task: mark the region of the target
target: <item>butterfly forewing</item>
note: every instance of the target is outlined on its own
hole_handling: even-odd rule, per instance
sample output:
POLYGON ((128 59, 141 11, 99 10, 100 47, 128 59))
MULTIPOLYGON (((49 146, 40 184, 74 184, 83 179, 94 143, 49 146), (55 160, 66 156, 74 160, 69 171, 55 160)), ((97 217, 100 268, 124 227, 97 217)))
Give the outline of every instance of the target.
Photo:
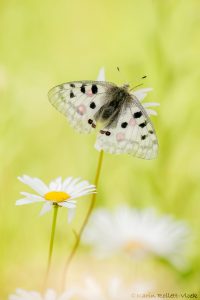
POLYGON ((94 118, 95 114, 105 102, 105 97, 106 89, 109 84, 105 82, 93 81, 78 81, 76 82, 71 82, 62 84, 57 86, 50 90, 49 95, 48 93, 50 103, 60 112, 66 116, 69 122, 73 128, 82 133, 90 133, 96 126, 94 118), (92 120, 94 122, 91 124, 92 120))

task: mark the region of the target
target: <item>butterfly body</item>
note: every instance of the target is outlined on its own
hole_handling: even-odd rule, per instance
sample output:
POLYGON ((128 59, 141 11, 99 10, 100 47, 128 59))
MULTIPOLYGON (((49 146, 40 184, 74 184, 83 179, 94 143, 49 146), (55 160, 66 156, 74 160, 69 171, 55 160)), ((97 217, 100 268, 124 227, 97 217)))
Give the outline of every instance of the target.
POLYGON ((110 126, 114 125, 117 121, 124 106, 131 102, 131 98, 128 92, 127 86, 120 87, 116 86, 110 86, 112 87, 107 87, 105 97, 107 98, 103 101, 106 103, 101 106, 101 107, 94 117, 96 122, 101 121, 99 122, 105 123, 106 126, 110 126))
POLYGON ((133 93, 129 89, 129 85, 117 86, 116 84, 103 81, 76 81, 59 85, 50 90, 49 95, 49 100, 61 113, 65 115, 72 126, 78 131, 82 133, 91 133, 96 127, 97 123, 102 123, 102 128, 99 132, 95 146, 99 150, 103 150, 106 152, 118 154, 123 153, 127 153, 142 158, 149 159, 156 158, 158 146, 155 131, 146 111, 144 107, 133 93))

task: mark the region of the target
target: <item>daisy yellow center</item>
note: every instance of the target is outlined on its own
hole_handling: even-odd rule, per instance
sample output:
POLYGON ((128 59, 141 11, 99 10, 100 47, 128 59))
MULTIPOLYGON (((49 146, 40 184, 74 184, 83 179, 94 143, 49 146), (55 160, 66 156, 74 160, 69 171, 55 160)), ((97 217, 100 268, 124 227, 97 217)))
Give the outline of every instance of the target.
POLYGON ((44 199, 48 201, 59 202, 65 201, 69 199, 70 197, 70 195, 65 192, 56 191, 53 191, 49 192, 44 195, 44 199))

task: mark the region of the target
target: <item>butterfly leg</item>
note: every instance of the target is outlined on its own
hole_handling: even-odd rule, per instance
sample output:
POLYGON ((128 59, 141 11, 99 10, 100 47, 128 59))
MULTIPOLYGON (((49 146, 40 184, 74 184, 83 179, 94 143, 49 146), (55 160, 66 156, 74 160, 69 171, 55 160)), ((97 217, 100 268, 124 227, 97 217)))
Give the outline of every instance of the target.
POLYGON ((92 119, 89 119, 88 122, 93 128, 96 128, 96 125, 92 119))
POLYGON ((100 130, 99 132, 102 134, 104 134, 108 136, 110 136, 111 132, 109 131, 100 130))

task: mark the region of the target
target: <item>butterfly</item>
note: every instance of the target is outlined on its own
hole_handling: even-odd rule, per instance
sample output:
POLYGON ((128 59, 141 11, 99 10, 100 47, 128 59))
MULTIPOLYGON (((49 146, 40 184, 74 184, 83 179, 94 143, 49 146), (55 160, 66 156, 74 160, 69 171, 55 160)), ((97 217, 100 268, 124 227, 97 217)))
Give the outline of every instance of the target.
POLYGON ((74 129, 81 133, 90 133, 95 130, 97 123, 101 123, 102 127, 98 133, 95 145, 96 150, 103 150, 108 153, 116 154, 127 153, 140 158, 147 159, 152 159, 157 156, 158 148, 158 142, 154 128, 147 111, 136 96, 137 92, 131 93, 128 83, 122 86, 118 86, 113 83, 105 81, 94 81, 84 80, 64 83, 56 86, 51 89, 48 94, 50 103, 60 112, 67 117, 68 121, 74 129))

